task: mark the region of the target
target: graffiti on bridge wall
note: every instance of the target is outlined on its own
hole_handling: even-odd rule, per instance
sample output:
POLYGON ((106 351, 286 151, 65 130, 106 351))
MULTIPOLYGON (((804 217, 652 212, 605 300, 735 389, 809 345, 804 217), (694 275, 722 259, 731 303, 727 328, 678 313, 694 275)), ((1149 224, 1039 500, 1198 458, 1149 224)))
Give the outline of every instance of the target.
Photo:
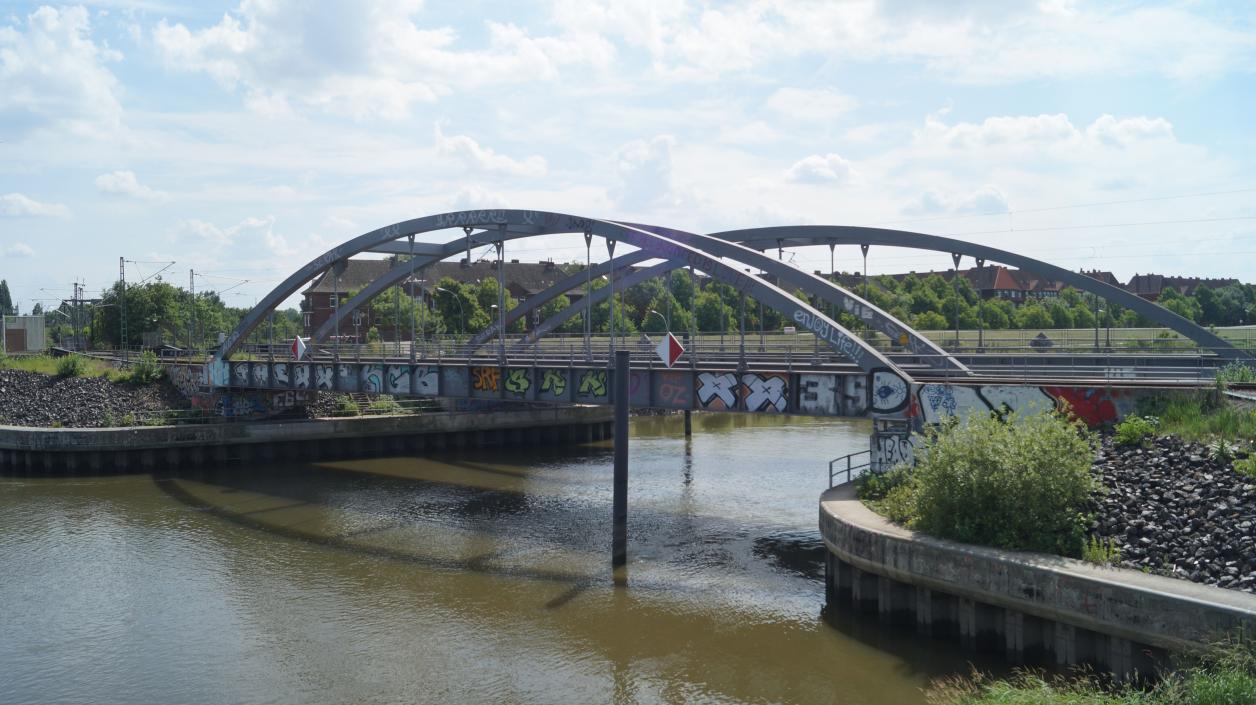
POLYGON ((935 424, 947 417, 955 416, 965 420, 971 413, 992 413, 1002 418, 1013 412, 1023 416, 1052 410, 1068 408, 1075 415, 1093 427, 1116 422, 1135 409, 1136 390, 1083 387, 1041 387, 1017 385, 988 385, 976 387, 941 384, 925 384, 918 389, 917 396, 921 420, 927 424, 935 424))
POLYGON ((321 390, 331 390, 334 386, 334 371, 332 365, 320 364, 315 366, 315 388, 321 390))
POLYGON ((540 376, 540 383, 535 396, 537 400, 552 401, 566 401, 568 397, 569 380, 568 375, 570 370, 559 368, 544 368, 537 371, 540 376))
POLYGON ((384 393, 384 372, 381 365, 368 364, 361 367, 360 373, 361 377, 361 391, 367 393, 384 393))
POLYGON ((1072 414, 1083 420, 1091 427, 1096 427, 1116 423, 1127 415, 1135 412, 1139 390, 1084 387, 1043 387, 1044 392, 1052 395, 1062 409, 1066 404, 1072 414))
POLYGON ((747 373, 742 376, 741 394, 745 405, 745 411, 751 412, 774 413, 783 413, 787 411, 789 394, 788 379, 785 375, 775 374, 767 374, 747 373))
POLYGON ((585 369, 578 372, 577 388, 576 392, 577 400, 589 403, 609 403, 609 384, 607 370, 603 369, 585 369))
POLYGON ((740 389, 736 377, 733 373, 702 372, 697 375, 697 397, 700 408, 711 411, 728 411, 737 410, 740 389))
POLYGON ((498 367, 481 366, 470 368, 470 395, 477 397, 500 397, 501 371, 498 367))
POLYGON ((204 365, 167 365, 166 370, 167 376, 173 385, 186 397, 192 397, 198 394, 205 381, 206 372, 204 365))
POLYGON ((654 405, 661 408, 672 409, 689 409, 693 407, 694 392, 691 373, 683 371, 655 371, 653 377, 653 386, 652 393, 654 405))
POLYGON ((511 368, 506 371, 502 383, 507 396, 519 399, 524 399, 531 398, 530 392, 532 388, 531 368, 511 368))
POLYGON ((309 404, 313 400, 314 392, 288 390, 279 392, 256 391, 242 392, 227 392, 216 394, 199 394, 191 398, 192 407, 210 411, 222 417, 236 419, 263 418, 309 404))
POLYGON ((389 365, 386 370, 385 385, 385 390, 390 394, 399 395, 411 393, 411 368, 407 365, 389 365))

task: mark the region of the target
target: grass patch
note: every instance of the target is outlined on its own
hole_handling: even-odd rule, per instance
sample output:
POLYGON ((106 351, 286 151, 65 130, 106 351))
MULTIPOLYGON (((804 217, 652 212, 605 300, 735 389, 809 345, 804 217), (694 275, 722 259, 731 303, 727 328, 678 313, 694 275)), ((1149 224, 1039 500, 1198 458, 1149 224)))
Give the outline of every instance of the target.
POLYGON ((1114 538, 1105 539, 1094 536, 1090 536, 1084 544, 1082 550, 1082 559, 1093 564, 1115 566, 1120 563, 1121 558, 1119 546, 1114 538))
POLYGON ((1177 393, 1139 401, 1139 415, 1152 415, 1159 419, 1158 434, 1176 435, 1184 440, 1205 443, 1215 440, 1239 441, 1249 443, 1256 439, 1256 412, 1241 409, 1235 406, 1217 401, 1211 393, 1177 393))
POLYGON ((977 672, 967 677, 950 678, 932 684, 926 694, 927 700, 935 705, 1256 705, 1256 660, 1249 645, 1239 640, 1218 645, 1204 654, 1185 658, 1178 670, 1152 686, 1117 685, 1091 675, 1061 676, 1048 678, 1037 672, 1023 671, 1005 679, 991 679, 977 672))
POLYGON ((52 376, 62 375, 59 368, 63 361, 72 358, 81 361, 83 368, 76 376, 105 377, 113 381, 118 381, 123 377, 123 373, 102 361, 83 356, 74 355, 57 358, 46 355, 34 355, 30 356, 9 356, 0 358, 0 369, 9 369, 36 373, 52 376))

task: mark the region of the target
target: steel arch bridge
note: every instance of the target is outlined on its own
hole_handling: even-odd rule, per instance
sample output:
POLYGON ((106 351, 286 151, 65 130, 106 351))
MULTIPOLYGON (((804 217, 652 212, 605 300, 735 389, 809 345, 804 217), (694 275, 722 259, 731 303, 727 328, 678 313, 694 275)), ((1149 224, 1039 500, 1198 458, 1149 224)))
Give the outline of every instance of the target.
MULTIPOLYGON (((827 279, 797 269, 765 254, 765 250, 789 247, 853 245, 895 247, 942 252, 974 258, 979 264, 998 262, 1037 272, 1131 309, 1214 352, 1218 360, 1251 359, 1251 355, 1192 322, 1138 296, 1085 275, 1007 251, 943 237, 897 230, 843 226, 785 226, 700 234, 648 225, 532 210, 481 210, 442 213, 392 224, 358 236, 320 254, 283 281, 245 315, 209 362, 207 376, 211 387, 399 391, 379 381, 392 374, 392 361, 380 360, 346 373, 338 359, 327 365, 276 364, 272 367, 229 362, 251 331, 264 322, 269 313, 316 276, 342 267, 349 257, 362 253, 411 254, 344 303, 313 335, 315 342, 327 339, 352 312, 430 264, 484 245, 496 246, 501 266, 506 241, 566 233, 605 240, 611 258, 563 279, 506 313, 502 305, 491 328, 471 338, 469 351, 483 345, 516 320, 593 277, 609 276, 610 284, 541 323, 510 351, 516 355, 569 319, 620 290, 683 266, 694 269, 773 309, 808 332, 846 362, 846 380, 832 385, 839 409, 858 415, 901 416, 922 387, 916 377, 935 381, 941 376, 956 383, 981 384, 963 362, 868 300, 827 279), (891 358, 809 302, 788 292, 793 289, 857 318, 870 329, 882 333, 907 352, 891 358), (442 230, 453 236, 442 242, 417 242, 416 236, 442 230), (622 241, 637 250, 614 257, 615 245, 622 241), (842 398, 863 396, 863 402, 845 403, 842 398), (640 269, 630 267, 652 260, 659 263, 640 269)), ((528 374, 532 391, 513 398, 569 402, 590 401, 576 392, 575 373, 568 374, 569 394, 540 395, 542 369, 533 357, 528 374)), ((407 376, 411 393, 476 396, 464 376, 463 383, 420 385, 412 351, 407 376)), ((794 375, 788 405, 776 405, 778 411, 801 409, 802 379, 794 375)), ((745 381, 744 358, 736 374, 719 383, 718 392, 729 387, 758 384, 745 381)), ((659 383, 651 377, 648 393, 635 396, 634 404, 655 405, 659 383)), ((502 349, 497 373, 503 383, 510 366, 502 349)), ((738 410, 756 411, 739 399, 738 410)), ((698 368, 689 387, 696 394, 698 368)), ((469 354, 463 370, 471 373, 469 354)))

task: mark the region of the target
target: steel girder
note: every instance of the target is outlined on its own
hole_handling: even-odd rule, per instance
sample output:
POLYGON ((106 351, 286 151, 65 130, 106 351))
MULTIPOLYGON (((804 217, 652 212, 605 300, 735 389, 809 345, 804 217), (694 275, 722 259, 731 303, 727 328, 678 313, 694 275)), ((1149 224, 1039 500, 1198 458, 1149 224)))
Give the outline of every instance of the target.
MULTIPOLYGON (((414 234, 455 227, 488 229, 483 235, 496 241, 542 233, 583 232, 613 241, 623 241, 658 258, 682 262, 701 270, 775 309, 815 334, 829 346, 866 371, 889 370, 909 383, 912 379, 878 351, 819 311, 758 276, 740 271, 692 246, 643 230, 612 222, 544 211, 506 210, 486 210, 444 213, 397 223, 366 233, 326 252, 312 260, 281 283, 250 311, 228 336, 214 361, 226 361, 252 330, 263 321, 267 313, 320 272, 353 255, 414 234), (516 232, 536 229, 531 233, 516 232)), ((458 251, 465 245, 454 241, 458 251)))
MULTIPOLYGON (((823 278, 800 270, 729 240, 636 223, 618 223, 686 243, 705 252, 754 266, 771 274, 780 281, 796 287, 853 315, 921 358, 921 362, 936 369, 971 374, 965 366, 937 345, 888 313, 853 293, 823 278)), ((398 265, 363 289, 346 303, 314 333, 315 341, 324 340, 349 314, 404 278, 412 270, 408 263, 398 265)), ((583 272, 567 277, 505 314, 505 326, 509 325, 535 308, 578 285, 585 276, 583 272)), ((641 262, 654 256, 640 251, 621 256, 596 266, 592 274, 599 277, 609 271, 641 262)), ((472 351, 493 339, 498 333, 499 321, 494 321, 482 332, 471 338, 469 344, 472 351)), ((465 248, 464 240, 446 242, 446 250, 451 255, 465 248)), ((396 243, 386 248, 378 247, 371 251, 405 252, 406 244, 396 243)), ((419 260, 418 268, 443 258, 438 253, 419 260)))
POLYGON ((905 231, 853 226, 781 226, 718 232, 711 236, 754 246, 783 247, 836 244, 878 245, 945 252, 1011 265, 1052 278, 1130 309, 1177 332, 1224 359, 1253 360, 1254 356, 1187 319, 1125 290, 1085 275, 1038 260, 995 248, 945 237, 905 231))

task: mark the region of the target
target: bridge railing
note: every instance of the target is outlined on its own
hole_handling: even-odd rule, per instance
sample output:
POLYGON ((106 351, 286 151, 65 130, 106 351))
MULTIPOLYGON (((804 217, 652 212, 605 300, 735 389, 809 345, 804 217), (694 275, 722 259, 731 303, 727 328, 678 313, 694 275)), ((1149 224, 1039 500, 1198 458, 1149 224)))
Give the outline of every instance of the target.
POLYGON ((829 488, 848 483, 867 472, 879 472, 879 464, 875 462, 870 450, 863 450, 833 459, 829 463, 829 488), (839 484, 836 480, 839 476, 844 478, 839 484))

